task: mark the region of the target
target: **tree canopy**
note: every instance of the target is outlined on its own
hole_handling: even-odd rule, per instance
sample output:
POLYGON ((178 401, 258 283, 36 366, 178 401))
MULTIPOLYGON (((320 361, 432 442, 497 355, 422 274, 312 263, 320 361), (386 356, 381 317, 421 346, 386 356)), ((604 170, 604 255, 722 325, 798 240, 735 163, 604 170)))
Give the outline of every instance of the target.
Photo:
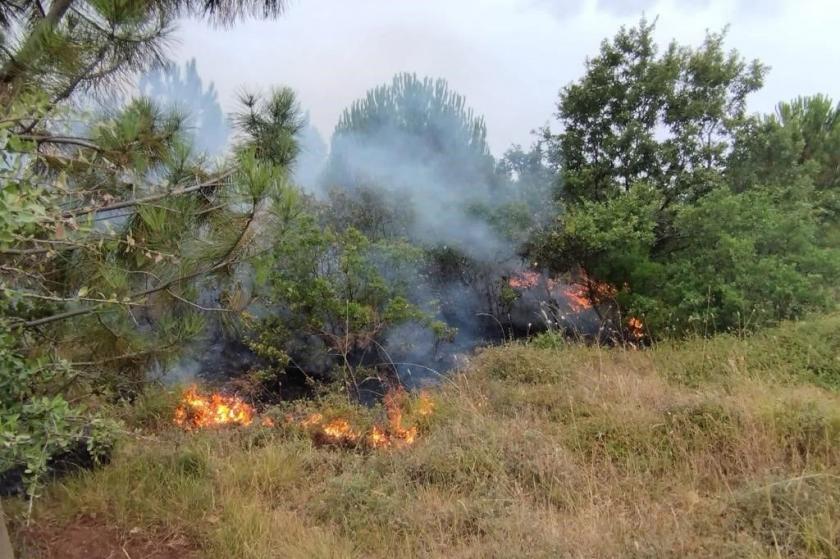
POLYGON ((840 263, 836 247, 821 241, 828 232, 824 216, 834 202, 834 171, 836 112, 824 96, 781 104, 777 116, 753 117, 746 113, 747 97, 761 86, 766 69, 759 61, 747 62, 735 51, 724 51, 725 34, 709 34, 699 49, 672 43, 660 54, 653 37, 654 25, 642 20, 636 28, 622 28, 613 40, 603 41, 599 54, 587 62, 585 77, 563 89, 558 104, 559 134, 546 133, 550 159, 558 171, 557 194, 564 208, 551 225, 533 239, 533 257, 558 272, 587 273, 618 288, 613 310, 619 316, 645 316, 648 327, 659 333, 748 329, 829 305, 833 295, 832 280, 840 263))
POLYGON ((401 179, 401 169, 410 160, 415 167, 426 167, 425 173, 442 175, 455 182, 462 181, 467 189, 470 182, 485 181, 492 175, 493 161, 486 142, 486 126, 484 120, 467 107, 465 98, 451 90, 446 80, 421 79, 412 74, 398 74, 390 83, 370 90, 365 97, 355 102, 341 114, 333 136, 326 178, 326 183, 343 185, 401 179))

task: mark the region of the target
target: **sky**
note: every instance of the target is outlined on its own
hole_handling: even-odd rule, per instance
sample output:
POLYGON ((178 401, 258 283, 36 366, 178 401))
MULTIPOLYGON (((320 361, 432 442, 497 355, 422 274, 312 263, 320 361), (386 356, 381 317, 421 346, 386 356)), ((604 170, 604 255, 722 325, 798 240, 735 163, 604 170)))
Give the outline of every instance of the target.
POLYGON ((182 21, 172 56, 178 62, 195 58, 202 80, 214 82, 225 111, 235 110, 238 91, 265 91, 275 86, 289 86, 297 91, 303 109, 310 112, 311 120, 327 141, 343 109, 369 89, 389 81, 394 74, 405 71, 448 80, 452 88, 465 96, 469 106, 487 119, 489 145, 494 154, 500 155, 512 144, 530 145, 533 140, 532 131, 546 124, 558 127, 553 116, 559 89, 582 76, 586 57, 596 54, 601 40, 613 36, 620 26, 636 24, 643 15, 657 19, 657 38, 663 45, 676 38, 682 44, 699 45, 707 30, 718 31, 729 26, 727 45, 738 50, 746 59, 758 59, 772 67, 763 90, 752 97, 750 107, 753 112, 770 112, 779 101, 822 92, 840 101, 840 0, 292 0, 285 16, 273 21, 244 21, 229 29, 216 29, 198 21, 182 21))

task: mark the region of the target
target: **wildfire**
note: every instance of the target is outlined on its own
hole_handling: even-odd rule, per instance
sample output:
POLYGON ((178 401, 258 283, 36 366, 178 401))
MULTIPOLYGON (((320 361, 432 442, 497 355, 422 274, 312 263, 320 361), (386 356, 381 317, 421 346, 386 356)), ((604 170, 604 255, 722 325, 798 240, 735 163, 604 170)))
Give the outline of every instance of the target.
MULTIPOLYGON (((387 421, 386 425, 374 425, 367 434, 356 430, 347 419, 337 418, 325 423, 323 415, 318 413, 310 415, 297 423, 309 432, 317 443, 341 446, 355 446, 362 443, 370 448, 383 448, 411 445, 417 440, 418 426, 403 426, 403 409, 408 398, 406 391, 400 388, 388 392, 384 398, 387 421)), ((423 417, 431 415, 434 409, 434 404, 427 393, 421 392, 415 408, 416 414, 423 417)))
POLYGON ((639 319, 635 317, 630 317, 627 324, 629 336, 635 340, 642 340, 645 336, 645 331, 643 322, 639 319))
POLYGON ((218 426, 231 424, 242 425, 249 425, 253 421, 254 413, 253 408, 236 396, 226 396, 216 393, 209 395, 200 394, 196 386, 192 386, 184 392, 180 403, 175 411, 174 422, 178 425, 187 429, 218 426))
POLYGON ((511 288, 522 290, 533 289, 544 284, 551 293, 565 301, 571 312, 580 313, 590 309, 594 306, 614 298, 617 292, 615 288, 607 283, 594 280, 587 275, 585 271, 582 271, 577 281, 571 284, 564 284, 559 281, 545 276, 536 271, 525 271, 514 274, 507 282, 511 288))
MULTIPOLYGON (((339 417, 327 421, 321 413, 314 413, 296 421, 292 415, 286 416, 286 423, 294 423, 308 432, 317 443, 339 446, 354 446, 363 445, 375 449, 412 445, 417 440, 418 425, 404 426, 403 409, 407 407, 409 396, 403 388, 389 390, 383 399, 387 422, 375 425, 367 432, 356 430, 348 419, 339 417)), ((238 397, 215 393, 208 395, 201 394, 195 386, 190 386, 184 393, 174 415, 174 423, 188 430, 225 425, 251 425, 256 415, 254 409, 238 397)), ((422 391, 413 403, 411 417, 418 418, 430 416, 434 411, 434 403, 427 392, 422 391)), ((271 428, 276 426, 275 420, 267 416, 258 419, 260 426, 271 428)))
POLYGON ((589 309, 593 306, 587 293, 586 287, 578 284, 570 285, 563 288, 562 293, 564 300, 572 312, 580 313, 589 309))
POLYGON ((434 409, 434 403, 431 398, 428 392, 422 390, 419 395, 417 411, 419 415, 424 416, 429 416, 433 413, 434 409))
POLYGON ((511 288, 518 289, 531 289, 538 286, 542 277, 538 272, 530 271, 524 271, 513 275, 509 280, 508 283, 511 288))

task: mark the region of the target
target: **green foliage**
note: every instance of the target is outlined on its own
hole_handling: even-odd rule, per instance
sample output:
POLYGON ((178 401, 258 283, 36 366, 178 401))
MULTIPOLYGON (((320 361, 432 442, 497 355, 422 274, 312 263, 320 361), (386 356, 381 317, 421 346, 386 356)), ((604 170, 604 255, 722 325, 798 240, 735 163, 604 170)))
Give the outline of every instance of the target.
POLYGON ((643 316, 647 331, 655 336, 727 330, 752 330, 783 319, 799 317, 809 310, 829 308, 836 293, 833 280, 840 268, 840 251, 824 239, 830 230, 825 219, 831 193, 835 112, 824 97, 780 105, 779 116, 752 120, 745 115, 746 97, 761 86, 765 68, 757 62, 748 64, 735 52, 723 52, 723 35, 710 34, 698 50, 673 44, 660 55, 653 39, 653 26, 643 20, 636 29, 622 29, 612 41, 603 42, 599 55, 588 62, 585 78, 563 90, 558 107, 564 131, 547 138, 554 163, 562 168, 564 209, 551 225, 533 237, 530 248, 534 259, 559 272, 582 270, 617 289, 609 311, 616 316, 643 316))
POLYGON ((400 167, 412 168, 426 177, 460 183, 467 189, 471 184, 491 181, 493 174, 493 160, 486 142, 486 126, 483 119, 477 116, 467 107, 465 98, 450 89, 446 80, 420 79, 414 74, 396 75, 391 82, 371 90, 342 113, 335 130, 324 180, 328 186, 367 186, 387 179, 389 188, 410 186, 422 177, 401 176, 406 171, 400 167))
POLYGON ((16 468, 22 468, 25 487, 29 495, 35 495, 49 469, 50 461, 63 453, 78 449, 79 444, 95 463, 107 458, 115 440, 118 424, 89 411, 82 406, 69 404, 60 390, 60 385, 66 385, 74 377, 66 365, 45 360, 29 360, 17 353, 11 336, 4 332, 0 337, 0 473, 7 473, 16 468))
POLYGON ((324 217, 334 230, 356 229, 373 241, 408 237, 415 218, 411 208, 405 204, 404 197, 375 186, 360 186, 354 189, 334 188, 328 192, 328 205, 324 217))
POLYGON ((303 122, 294 92, 289 87, 271 91, 266 98, 253 94, 243 94, 239 100, 245 110, 233 119, 240 129, 249 138, 242 144, 242 148, 254 151, 257 157, 283 168, 289 167, 297 157, 299 149, 295 137, 303 127, 303 122))
POLYGON ((754 118, 743 135, 732 158, 731 169, 734 184, 742 190, 758 185, 775 184, 781 187, 794 182, 804 175, 811 179, 818 189, 837 189, 840 184, 840 172, 838 168, 838 152, 840 148, 840 106, 835 106, 831 99, 821 94, 811 97, 801 97, 789 102, 779 103, 775 114, 754 118))
POLYGON ((557 110, 565 130, 558 136, 547 136, 553 147, 551 157, 564 171, 563 195, 570 199, 603 201, 628 190, 642 179, 661 192, 669 202, 698 197, 715 185, 733 136, 745 117, 746 96, 761 87, 766 69, 756 61, 748 64, 735 52, 724 52, 724 34, 709 34, 701 47, 694 49, 673 43, 660 55, 653 36, 654 26, 643 19, 638 26, 630 29, 622 28, 612 41, 603 41, 599 55, 588 60, 586 76, 562 91, 557 110))
POLYGON ((288 364, 290 352, 301 336, 312 335, 321 339, 326 349, 345 366, 350 365, 347 360, 355 351, 373 349, 381 335, 390 327, 407 322, 417 322, 442 335, 448 333, 414 302, 406 298, 415 272, 426 257, 422 250, 406 242, 383 240, 373 242, 353 227, 339 232, 320 227, 312 214, 302 212, 292 234, 286 236, 273 246, 273 252, 265 256, 258 266, 258 275, 271 305, 278 306, 282 311, 260 322, 251 348, 261 355, 274 360, 280 370, 288 364))
POLYGON ((840 109, 827 96, 817 95, 812 97, 800 97, 791 102, 780 103, 775 114, 754 118, 740 135, 731 159, 728 174, 735 190, 760 189, 785 192, 788 197, 800 196, 806 191, 820 212, 820 218, 825 224, 821 241, 824 246, 837 246, 840 239, 840 123, 840 109))
POLYGON ((668 312, 668 316, 655 316, 656 328, 703 331, 699 324, 708 324, 708 331, 727 329, 753 330, 758 326, 784 319, 800 317, 809 309, 826 308, 833 302, 834 280, 840 272, 840 252, 835 248, 823 248, 818 245, 819 225, 814 207, 806 202, 790 204, 778 203, 769 193, 751 192, 736 194, 722 188, 704 197, 695 206, 683 208, 676 220, 676 228, 688 242, 671 256, 663 258, 659 278, 663 285, 654 291, 668 312))
POLYGON ((84 407, 142 393, 150 364, 173 358, 186 342, 204 332, 206 310, 226 313, 245 308, 241 296, 220 297, 214 308, 195 303, 201 290, 212 286, 234 294, 237 267, 259 250, 255 233, 258 227, 281 229, 296 205, 297 192, 287 183, 288 169, 296 153, 294 139, 299 119, 293 93, 285 89, 249 106, 242 122, 244 137, 222 169, 213 168, 193 152, 187 140, 184 115, 161 109, 149 99, 135 99, 111 110, 77 115, 61 104, 75 92, 95 90, 160 61, 171 23, 183 12, 240 14, 246 3, 223 7, 218 3, 88 2, 51 2, 46 14, 27 9, 15 14, 17 21, 5 23, 0 56, 0 247, 0 323, 3 327, 0 408, 3 450, 0 473, 22 465, 31 492, 55 460, 82 444, 94 461, 110 443, 113 425, 84 407), (81 123, 71 128, 68 116, 81 123))
POLYGON ((7 107, 5 111, 7 118, 0 122, 0 156, 2 160, 0 167, 0 181, 3 185, 0 194, 0 249, 9 249, 19 236, 33 234, 37 229, 38 223, 46 216, 47 206, 50 202, 49 193, 38 185, 38 181, 29 164, 31 155, 35 152, 36 147, 34 142, 28 141, 15 133, 14 126, 16 119, 32 114, 43 114, 43 96, 31 95, 7 107))

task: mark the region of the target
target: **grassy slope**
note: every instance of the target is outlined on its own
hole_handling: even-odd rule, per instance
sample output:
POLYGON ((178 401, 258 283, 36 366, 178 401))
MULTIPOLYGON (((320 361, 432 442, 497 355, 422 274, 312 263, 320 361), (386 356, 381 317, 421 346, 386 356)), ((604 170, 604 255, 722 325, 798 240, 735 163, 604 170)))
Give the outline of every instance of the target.
MULTIPOLYGON (((125 533, 144 533, 163 540, 189 541, 197 557, 268 558, 445 556, 450 557, 840 557, 840 359, 840 315, 779 327, 746 341, 726 337, 659 346, 645 351, 572 347, 550 338, 486 350, 474 358, 467 371, 435 393, 436 411, 417 444, 409 449, 370 453, 315 447, 301 433, 261 428, 187 434, 163 426, 171 410, 165 399, 153 399, 132 412, 130 420, 146 429, 123 444, 111 466, 53 485, 35 506, 35 525, 60 526, 80 514, 113 522, 125 533)), ((19 516, 23 503, 10 504, 19 516)))

